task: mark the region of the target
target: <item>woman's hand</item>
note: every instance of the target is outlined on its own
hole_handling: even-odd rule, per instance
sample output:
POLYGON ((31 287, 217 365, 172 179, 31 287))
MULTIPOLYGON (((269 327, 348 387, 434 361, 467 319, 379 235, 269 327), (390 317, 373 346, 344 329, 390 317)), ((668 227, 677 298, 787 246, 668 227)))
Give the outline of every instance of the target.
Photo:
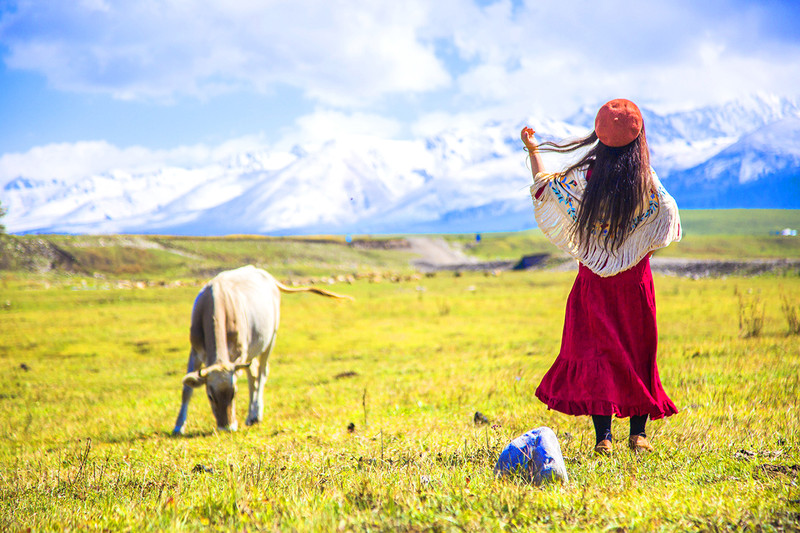
POLYGON ((524 127, 521 132, 521 138, 529 154, 532 174, 535 178, 536 174, 540 172, 544 172, 544 166, 536 143, 534 139, 535 131, 529 127, 524 127))
POLYGON ((537 151, 537 144, 535 143, 534 136, 535 132, 532 128, 525 126, 521 131, 521 138, 523 143, 529 152, 537 151))

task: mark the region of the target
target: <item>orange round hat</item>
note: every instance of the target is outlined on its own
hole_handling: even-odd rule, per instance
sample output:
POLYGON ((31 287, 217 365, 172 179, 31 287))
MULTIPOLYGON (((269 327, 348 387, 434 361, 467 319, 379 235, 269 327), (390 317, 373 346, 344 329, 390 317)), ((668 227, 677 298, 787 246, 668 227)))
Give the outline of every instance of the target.
POLYGON ((624 99, 616 99, 608 102, 601 107, 596 116, 595 123, 595 132, 600 142, 611 147, 619 147, 624 146, 634 141, 642 131, 643 121, 639 108, 631 101, 624 99))

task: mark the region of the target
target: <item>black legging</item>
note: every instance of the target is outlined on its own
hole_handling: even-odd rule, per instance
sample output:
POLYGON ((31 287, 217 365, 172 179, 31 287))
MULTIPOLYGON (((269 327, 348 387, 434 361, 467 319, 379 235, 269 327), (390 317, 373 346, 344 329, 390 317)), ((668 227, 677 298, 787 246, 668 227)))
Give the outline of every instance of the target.
MULTIPOLYGON (((596 436, 596 444, 603 440, 612 440, 611 428, 612 418, 611 414, 607 416, 601 415, 592 415, 592 420, 595 428, 596 436)), ((630 419, 630 435, 637 435, 646 436, 645 429, 648 415, 643 415, 639 416, 632 416, 630 419)))

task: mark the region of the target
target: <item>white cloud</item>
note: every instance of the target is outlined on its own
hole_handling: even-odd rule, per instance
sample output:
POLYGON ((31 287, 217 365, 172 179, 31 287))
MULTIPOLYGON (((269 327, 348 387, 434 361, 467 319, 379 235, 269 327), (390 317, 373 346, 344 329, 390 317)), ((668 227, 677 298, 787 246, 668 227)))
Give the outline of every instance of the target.
POLYGON ((621 96, 664 109, 710 104, 756 92, 795 96, 800 90, 800 69, 787 67, 800 64, 800 14, 795 1, 756 3, 740 0, 663 0, 647 2, 577 0, 567 3, 501 0, 482 6, 463 0, 409 0, 405 2, 293 0, 166 0, 162 1, 82 0, 77 3, 32 0, 20 3, 16 11, 1 14, 0 42, 7 50, 5 61, 9 67, 39 72, 57 89, 110 95, 128 100, 153 100, 180 105, 187 96, 209 101, 222 92, 250 91, 275 99, 278 86, 300 90, 308 101, 308 109, 298 111, 297 128, 283 136, 300 141, 318 131, 362 133, 373 129, 395 136, 414 127, 419 132, 451 119, 499 113, 504 117, 539 115, 564 116, 582 106, 621 96))
POLYGON ((275 143, 269 143, 263 135, 244 136, 228 140, 217 145, 200 144, 179 146, 175 148, 156 150, 140 146, 134 146, 122 148, 104 141, 86 141, 67 143, 56 143, 35 147, 25 152, 0 154, 0 187, 9 181, 20 176, 38 180, 57 180, 72 181, 88 176, 119 170, 133 173, 146 172, 165 167, 192 168, 224 161, 245 152, 264 151, 288 151, 295 145, 314 148, 332 139, 345 137, 364 136, 392 139, 401 136, 404 126, 399 122, 379 115, 358 112, 348 113, 332 110, 319 110, 298 118, 293 126, 285 131, 283 137, 275 143))
POLYGON ((402 134, 403 126, 400 122, 379 115, 358 112, 352 113, 347 113, 331 110, 319 110, 298 118, 292 128, 284 132, 282 139, 276 144, 276 148, 286 150, 295 145, 311 147, 318 146, 332 139, 356 136, 367 136, 388 139, 396 138, 402 134))
POLYGON ((62 180, 70 180, 107 170, 110 165, 125 165, 142 158, 144 149, 135 148, 121 150, 103 141, 93 142, 62 143, 36 147, 24 153, 8 153, 0 156, 0 185, 19 176, 41 180, 57 179, 62 180))
POLYGON ((296 86, 318 101, 355 107, 375 100, 388 93, 427 91, 445 87, 451 79, 431 47, 417 40, 417 29, 427 21, 426 2, 323 2, 308 0, 257 2, 209 2, 198 0, 176 2, 85 2, 78 4, 55 2, 21 3, 16 13, 5 13, 0 37, 9 50, 5 61, 10 67, 38 71, 45 75, 54 87, 65 90, 107 93, 121 99, 149 99, 164 100, 189 95, 203 98, 229 90, 269 91, 276 83, 296 86))
MULTIPOLYGON (((687 100, 695 104, 716 103, 760 91, 794 96, 800 86, 800 69, 788 69, 785 65, 800 64, 800 30, 778 38, 774 26, 786 23, 769 16, 768 6, 753 6, 746 3, 718 0, 700 4, 687 0, 633 3, 621 0, 604 1, 578 0, 566 4, 530 2, 515 10, 509 0, 502 0, 477 13, 451 19, 448 30, 461 55, 473 61, 471 68, 457 77, 456 84, 459 95, 471 99, 476 105, 521 103, 520 108, 558 115, 573 112, 579 105, 599 103, 609 98, 624 96, 643 102, 685 107, 687 100)), ((456 9, 452 4, 446 4, 446 10, 456 9)))
POLYGON ((0 156, 0 186, 19 176, 39 180, 62 180, 67 182, 89 176, 117 170, 122 170, 134 173, 151 171, 163 167, 191 168, 225 160, 240 153, 264 148, 265 142, 260 136, 249 136, 230 140, 216 146, 203 145, 183 146, 167 150, 153 150, 139 146, 120 148, 104 141, 92 141, 69 143, 57 143, 36 147, 22 153, 7 153, 0 156))

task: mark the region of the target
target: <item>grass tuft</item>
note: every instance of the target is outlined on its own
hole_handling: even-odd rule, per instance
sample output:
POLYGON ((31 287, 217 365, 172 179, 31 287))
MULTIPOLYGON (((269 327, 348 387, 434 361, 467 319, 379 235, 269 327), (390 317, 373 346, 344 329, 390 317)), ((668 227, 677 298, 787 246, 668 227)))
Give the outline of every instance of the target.
POLYGON ((738 291, 739 304, 738 309, 740 336, 744 338, 757 337, 761 335, 764 323, 764 305, 760 300, 759 296, 750 292, 746 295, 738 291))
POLYGON ((786 320, 788 329, 787 331, 789 335, 800 335, 800 314, 798 311, 799 306, 793 303, 787 294, 783 293, 781 296, 781 309, 786 320))

